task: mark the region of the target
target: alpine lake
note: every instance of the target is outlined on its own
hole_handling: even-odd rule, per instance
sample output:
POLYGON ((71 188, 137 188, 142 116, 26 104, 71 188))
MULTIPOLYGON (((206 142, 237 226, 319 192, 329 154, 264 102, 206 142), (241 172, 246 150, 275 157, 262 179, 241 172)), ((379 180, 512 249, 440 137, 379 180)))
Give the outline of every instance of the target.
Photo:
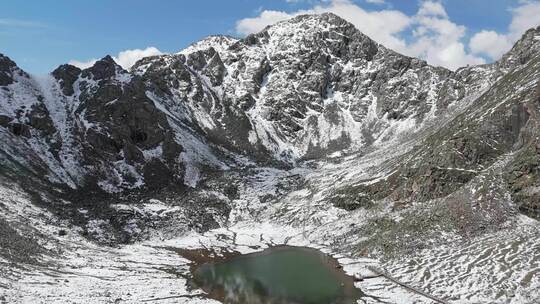
POLYGON ((318 250, 311 248, 287 246, 282 245, 268 248, 262 251, 247 254, 227 253, 219 256, 204 250, 182 250, 178 253, 191 261, 192 286, 204 290, 208 297, 224 303, 239 304, 349 304, 356 303, 364 294, 354 286, 355 278, 346 274, 336 259, 318 250))

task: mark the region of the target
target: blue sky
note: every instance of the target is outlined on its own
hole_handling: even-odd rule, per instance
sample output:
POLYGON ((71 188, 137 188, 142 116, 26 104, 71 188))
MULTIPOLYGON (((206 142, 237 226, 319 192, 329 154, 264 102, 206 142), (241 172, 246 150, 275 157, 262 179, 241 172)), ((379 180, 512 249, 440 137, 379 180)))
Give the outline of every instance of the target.
POLYGON ((258 30, 260 26, 272 23, 302 12, 313 12, 332 11, 346 18, 377 41, 406 54, 424 58, 433 64, 454 68, 461 65, 488 62, 498 56, 511 45, 524 27, 540 23, 534 14, 537 7, 540 16, 540 1, 498 0, 448 0, 444 1, 396 0, 303 0, 201 0, 191 1, 99 0, 87 1, 59 0, 53 1, 19 0, 13 1, 3 1, 0 13, 0 52, 12 58, 24 69, 32 73, 40 74, 52 71, 57 66, 72 60, 87 61, 109 54, 114 56, 125 50, 154 47, 162 52, 175 52, 210 34, 224 34, 239 36, 258 30), (521 23, 517 22, 518 17, 523 19, 521 23), (439 47, 428 46, 440 43, 439 47), (451 49, 445 46, 453 43, 451 49), (511 24, 519 24, 511 29, 511 24))

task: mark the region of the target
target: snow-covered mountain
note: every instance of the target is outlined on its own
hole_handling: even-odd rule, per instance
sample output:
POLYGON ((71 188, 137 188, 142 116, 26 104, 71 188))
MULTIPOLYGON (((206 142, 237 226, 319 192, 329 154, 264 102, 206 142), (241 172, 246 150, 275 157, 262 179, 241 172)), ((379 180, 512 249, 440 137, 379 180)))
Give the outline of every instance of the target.
MULTIPOLYGON (((6 57, 2 57, 5 78, 2 92, 3 136, 9 147, 4 153, 11 158, 22 157, 18 162, 35 171, 42 168, 52 182, 62 183, 74 188, 96 183, 104 191, 115 192, 151 184, 157 186, 172 182, 195 186, 203 165, 221 170, 227 167, 220 155, 224 150, 260 161, 273 160, 292 164, 303 159, 319 159, 335 153, 357 153, 373 145, 394 139, 434 120, 449 107, 488 85, 490 78, 469 85, 464 75, 475 79, 475 69, 466 69, 455 73, 428 65, 423 61, 398 54, 379 45, 333 13, 315 16, 302 16, 271 26, 259 33, 240 40, 222 36, 212 36, 176 54, 150 57, 140 61, 129 71, 125 71, 107 56, 85 71, 69 65, 63 65, 44 78, 32 77, 20 70, 6 57)), ((504 68, 496 68, 488 74, 502 73, 514 65, 515 59, 505 58, 504 68)))
MULTIPOLYGON (((395 52, 377 43, 333 13, 305 15, 278 23, 242 39, 213 35, 177 53, 142 58, 127 72, 107 56, 85 70, 64 64, 45 77, 30 76, 4 55, 0 55, 0 178, 5 189, 15 185, 32 197, 34 204, 52 212, 59 221, 77 227, 77 233, 102 243, 125 243, 157 236, 168 238, 193 230, 200 232, 245 221, 270 221, 290 226, 329 225, 317 238, 334 240, 331 246, 359 255, 376 252, 387 255, 437 243, 446 232, 469 237, 516 224, 517 211, 536 217, 540 215, 540 28, 530 29, 501 60, 488 65, 465 67, 453 72, 395 52), (334 220, 342 218, 347 227, 334 227, 334 220)), ((4 202, 7 220, 24 225, 22 219, 8 216, 14 209, 4 202)), ((9 259, 1 249, 0 256, 9 259)))

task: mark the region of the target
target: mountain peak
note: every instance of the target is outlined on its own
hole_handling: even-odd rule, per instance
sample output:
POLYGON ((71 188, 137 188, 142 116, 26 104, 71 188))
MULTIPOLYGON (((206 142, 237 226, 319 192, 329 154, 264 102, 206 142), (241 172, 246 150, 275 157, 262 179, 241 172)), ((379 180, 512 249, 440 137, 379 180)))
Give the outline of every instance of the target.
POLYGON ((288 53, 291 56, 301 56, 308 49, 313 53, 327 54, 332 58, 339 57, 345 60, 353 58, 362 58, 369 61, 381 50, 386 50, 360 31, 351 23, 340 17, 332 13, 324 13, 322 14, 311 14, 299 15, 292 18, 267 27, 259 33, 250 35, 244 38, 241 42, 246 45, 266 45, 267 50, 267 54, 279 54, 278 56, 288 53))
POLYGON ((282 21, 269 26, 257 34, 247 36, 244 41, 253 42, 259 39, 267 39, 264 37, 273 37, 277 40, 299 43, 303 40, 324 39, 335 39, 340 40, 339 36, 348 41, 353 40, 371 42, 376 43, 366 35, 356 28, 353 24, 333 13, 328 12, 320 14, 309 14, 299 15, 287 20, 282 21), (298 37, 299 41, 295 39, 292 37, 298 37))
POLYGON ((5 86, 13 83, 13 72, 18 69, 18 68, 15 62, 13 61, 8 57, 0 53, 0 86, 5 86))
POLYGON ((51 73, 55 79, 59 80, 64 94, 68 96, 72 95, 74 92, 73 85, 76 80, 81 73, 81 69, 72 65, 68 64, 63 64, 56 69, 51 73))
POLYGON ((3 55, 5 54, 0 53, 0 70, 2 70, 6 67, 15 67, 16 65, 16 63, 9 58, 10 57, 3 55))
POLYGON ((332 28, 342 27, 346 27, 355 28, 352 24, 341 17, 335 14, 330 12, 318 14, 306 14, 298 15, 292 18, 270 25, 263 30, 263 32, 267 31, 270 29, 280 28, 293 26, 295 27, 308 28, 329 30, 330 28, 327 26, 332 26, 332 28))
POLYGON ((88 77, 91 72, 95 80, 99 80, 109 78, 115 75, 119 72, 125 72, 125 70, 119 65, 114 60, 110 55, 106 55, 106 56, 99 60, 95 62, 93 66, 84 70, 83 71, 83 77, 88 77))
POLYGON ((294 19, 300 20, 311 19, 319 20, 325 22, 339 24, 350 23, 343 18, 331 12, 323 12, 325 13, 315 14, 304 14, 296 16, 294 19))
POLYGON ((227 49, 233 44, 238 41, 238 39, 230 36, 224 35, 210 35, 192 44, 178 53, 186 55, 200 50, 204 50, 212 47, 219 53, 227 49))

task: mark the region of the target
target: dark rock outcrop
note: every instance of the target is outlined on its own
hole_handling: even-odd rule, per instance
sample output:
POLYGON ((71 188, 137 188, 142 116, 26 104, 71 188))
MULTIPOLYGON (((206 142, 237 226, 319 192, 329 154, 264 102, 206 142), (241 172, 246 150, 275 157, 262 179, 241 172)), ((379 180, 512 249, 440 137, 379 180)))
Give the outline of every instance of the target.
POLYGON ((13 73, 17 73, 24 74, 17 66, 15 62, 14 62, 8 57, 0 53, 0 86, 6 86, 12 84, 14 81, 13 77, 13 73))
POLYGON ((107 56, 95 62, 93 66, 87 69, 83 70, 82 75, 83 78, 90 78, 96 80, 101 80, 105 79, 110 78, 116 75, 118 71, 124 71, 114 60, 111 56, 107 55, 107 56))
POLYGON ((66 96, 70 96, 74 94, 74 90, 73 86, 75 82, 78 78, 81 73, 81 69, 74 66, 68 64, 64 64, 59 67, 52 72, 52 74, 59 82, 63 92, 66 96))

